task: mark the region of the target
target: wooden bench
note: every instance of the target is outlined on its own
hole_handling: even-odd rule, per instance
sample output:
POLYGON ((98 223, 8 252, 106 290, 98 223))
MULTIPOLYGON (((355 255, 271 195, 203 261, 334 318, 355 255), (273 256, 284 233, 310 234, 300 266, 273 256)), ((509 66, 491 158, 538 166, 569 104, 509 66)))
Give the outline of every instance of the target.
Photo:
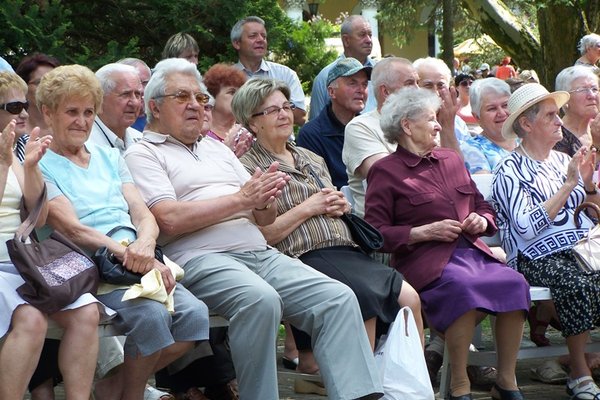
MULTIPOLYGON (((111 322, 107 321, 106 323, 101 323, 98 327, 98 336, 101 337, 120 336, 121 334, 117 332, 111 322)), ((54 339, 61 339, 63 333, 61 328, 53 321, 49 320, 47 333, 46 337, 54 339)), ((216 314, 211 313, 209 317, 210 328, 225 327, 229 325, 228 320, 221 316, 216 314)))

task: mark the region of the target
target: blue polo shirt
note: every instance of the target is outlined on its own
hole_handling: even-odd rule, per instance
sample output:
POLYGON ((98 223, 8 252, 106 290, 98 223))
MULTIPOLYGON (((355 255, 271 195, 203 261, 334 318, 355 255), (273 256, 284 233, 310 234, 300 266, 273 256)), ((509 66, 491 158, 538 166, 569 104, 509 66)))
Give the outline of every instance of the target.
POLYGON ((346 172, 346 168, 342 160, 342 152, 344 141, 344 135, 345 125, 340 122, 332 111, 332 105, 330 101, 317 117, 307 123, 300 129, 298 138, 296 142, 298 146, 308 149, 320 156, 323 157, 329 170, 333 183, 338 189, 348 184, 348 177, 346 172))

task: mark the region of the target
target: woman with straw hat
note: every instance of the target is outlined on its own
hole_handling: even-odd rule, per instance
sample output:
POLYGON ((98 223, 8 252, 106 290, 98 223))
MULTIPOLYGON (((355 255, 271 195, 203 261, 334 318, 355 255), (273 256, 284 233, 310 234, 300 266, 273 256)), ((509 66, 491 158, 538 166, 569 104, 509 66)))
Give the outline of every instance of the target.
POLYGON ((600 394, 600 390, 593 380, 585 358, 585 346, 590 330, 600 323, 600 274, 587 275, 581 271, 573 254, 572 247, 595 224, 585 214, 581 214, 581 227, 577 228, 573 217, 576 207, 584 201, 590 201, 600 205, 600 196, 592 179, 597 152, 583 147, 571 157, 551 149, 562 137, 562 122, 558 114, 560 109, 569 99, 569 93, 562 91, 550 93, 541 85, 533 83, 519 88, 511 95, 508 105, 510 115, 503 126, 502 133, 506 138, 521 137, 521 144, 497 166, 493 183, 493 196, 498 204, 498 224, 509 265, 519 270, 531 285, 550 287, 554 302, 570 354, 570 378, 567 383, 567 391, 578 399, 594 399, 600 394))

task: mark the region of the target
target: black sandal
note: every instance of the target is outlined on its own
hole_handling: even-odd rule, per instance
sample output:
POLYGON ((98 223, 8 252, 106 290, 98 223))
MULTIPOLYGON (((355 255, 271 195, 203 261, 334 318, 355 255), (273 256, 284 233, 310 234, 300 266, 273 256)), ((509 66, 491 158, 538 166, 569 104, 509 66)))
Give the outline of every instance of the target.
POLYGON ((284 356, 283 358, 282 356, 282 364, 285 369, 294 370, 296 370, 298 366, 298 358, 293 359, 293 360, 288 358, 284 356))

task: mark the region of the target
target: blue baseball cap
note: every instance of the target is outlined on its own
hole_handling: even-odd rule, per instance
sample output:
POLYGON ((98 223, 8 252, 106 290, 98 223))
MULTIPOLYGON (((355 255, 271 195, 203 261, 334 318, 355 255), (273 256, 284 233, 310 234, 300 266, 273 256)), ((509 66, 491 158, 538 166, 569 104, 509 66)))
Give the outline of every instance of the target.
POLYGON ((326 86, 328 87, 333 81, 340 77, 346 77, 351 76, 363 70, 366 72, 368 79, 370 79, 372 67, 362 65, 356 58, 348 57, 337 62, 329 72, 327 78, 326 86))

